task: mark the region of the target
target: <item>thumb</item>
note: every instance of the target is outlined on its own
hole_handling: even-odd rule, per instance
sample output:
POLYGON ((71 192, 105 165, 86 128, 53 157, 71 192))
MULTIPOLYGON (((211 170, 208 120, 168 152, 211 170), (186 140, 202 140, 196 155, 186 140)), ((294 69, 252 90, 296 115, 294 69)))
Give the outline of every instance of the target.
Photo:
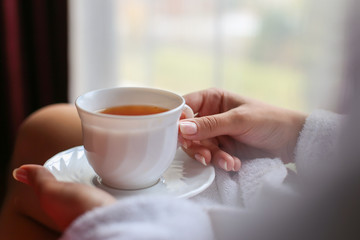
POLYGON ((31 186, 38 193, 40 189, 44 183, 47 183, 51 181, 55 181, 56 180, 54 176, 44 167, 39 165, 27 164, 29 165, 24 165, 19 168, 18 168, 13 171, 13 175, 15 179, 21 182, 31 186))
POLYGON ((232 128, 230 114, 228 112, 218 114, 206 116, 190 119, 185 119, 180 121, 179 125, 180 133, 183 138, 190 140, 202 140, 218 136, 224 135, 228 135, 231 131, 232 128))

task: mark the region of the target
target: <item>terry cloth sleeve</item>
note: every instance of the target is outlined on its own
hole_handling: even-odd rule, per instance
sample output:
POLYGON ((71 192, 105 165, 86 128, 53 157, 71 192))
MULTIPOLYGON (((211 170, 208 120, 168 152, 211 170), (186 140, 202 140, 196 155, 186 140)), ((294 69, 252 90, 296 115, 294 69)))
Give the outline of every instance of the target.
POLYGON ((168 239, 173 239, 177 240, 188 239, 210 240, 214 238, 209 218, 205 211, 199 206, 185 199, 178 199, 162 196, 152 197, 154 196, 142 196, 140 197, 131 197, 121 200, 114 204, 106 207, 98 208, 84 214, 73 222, 60 239, 63 240, 77 239, 88 240, 117 240, 124 239, 128 240, 137 239, 157 240, 168 239))
POLYGON ((280 186, 284 180, 287 174, 286 167, 280 159, 260 158, 256 159, 244 161, 243 160, 241 168, 238 172, 227 172, 219 168, 216 168, 216 174, 214 182, 203 192, 192 198, 195 201, 207 206, 221 205, 231 207, 246 207, 250 206, 263 187, 267 185, 280 186))
POLYGON ((295 151, 295 161, 297 170, 300 176, 308 176, 319 170, 322 164, 326 164, 326 162, 336 151, 341 125, 345 117, 335 113, 323 110, 316 110, 308 116, 299 137, 295 151))

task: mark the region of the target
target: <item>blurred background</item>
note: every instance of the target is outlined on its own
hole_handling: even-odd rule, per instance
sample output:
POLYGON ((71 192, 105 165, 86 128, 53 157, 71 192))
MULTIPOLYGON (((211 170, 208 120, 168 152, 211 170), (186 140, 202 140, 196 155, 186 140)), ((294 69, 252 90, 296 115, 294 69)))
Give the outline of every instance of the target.
POLYGON ((73 102, 78 95, 93 89, 118 86, 148 86, 167 89, 182 94, 210 87, 218 87, 284 107, 308 112, 319 107, 338 111, 336 103, 341 85, 344 36, 345 1, 337 0, 168 0, 32 0, 0 0, 0 28, 1 152, 1 187, 4 181, 17 130, 24 118, 34 111, 49 104, 60 102, 73 102))
POLYGON ((342 31, 342 1, 320 1, 298 0, 131 0, 78 0, 69 2, 70 18, 70 50, 71 72, 70 97, 72 101, 81 93, 92 89, 117 85, 129 85, 150 86, 169 89, 182 94, 210 87, 218 87, 254 97, 281 106, 307 111, 322 104, 324 95, 333 88, 339 78, 339 65, 342 31))

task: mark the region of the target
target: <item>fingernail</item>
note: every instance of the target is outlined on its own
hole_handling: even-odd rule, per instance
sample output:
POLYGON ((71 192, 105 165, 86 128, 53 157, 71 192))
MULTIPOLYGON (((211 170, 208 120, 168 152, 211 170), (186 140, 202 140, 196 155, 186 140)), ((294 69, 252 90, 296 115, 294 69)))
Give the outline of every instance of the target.
POLYGON ((227 162, 223 159, 222 158, 219 162, 220 167, 225 170, 228 171, 227 164, 227 162))
POLYGON ((180 122, 180 129, 181 133, 186 134, 196 134, 197 132, 197 126, 194 122, 186 121, 182 121, 184 122, 180 122))
POLYGON ((18 168, 13 171, 13 175, 14 179, 17 179, 15 180, 25 183, 29 182, 28 181, 27 172, 26 170, 21 168, 18 168))
POLYGON ((205 160, 205 157, 200 154, 195 154, 194 156, 196 160, 197 160, 203 164, 205 166, 207 166, 207 164, 205 160))

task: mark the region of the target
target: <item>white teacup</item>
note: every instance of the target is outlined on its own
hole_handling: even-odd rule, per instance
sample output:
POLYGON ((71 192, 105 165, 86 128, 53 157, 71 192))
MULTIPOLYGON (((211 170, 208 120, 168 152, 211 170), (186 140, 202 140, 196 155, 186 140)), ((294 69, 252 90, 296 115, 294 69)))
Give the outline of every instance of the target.
POLYGON ((101 179, 103 184, 120 189, 137 189, 149 187, 157 183, 161 176, 171 164, 176 153, 178 133, 178 121, 183 111, 187 117, 193 117, 192 110, 185 104, 185 100, 179 95, 168 91, 150 88, 126 87, 102 89, 89 92, 77 98, 76 105, 81 120, 83 132, 83 142, 86 156, 91 166, 101 179), (135 116, 115 115, 100 113, 101 110, 120 105, 152 105, 168 109, 168 111, 156 114, 135 116))

